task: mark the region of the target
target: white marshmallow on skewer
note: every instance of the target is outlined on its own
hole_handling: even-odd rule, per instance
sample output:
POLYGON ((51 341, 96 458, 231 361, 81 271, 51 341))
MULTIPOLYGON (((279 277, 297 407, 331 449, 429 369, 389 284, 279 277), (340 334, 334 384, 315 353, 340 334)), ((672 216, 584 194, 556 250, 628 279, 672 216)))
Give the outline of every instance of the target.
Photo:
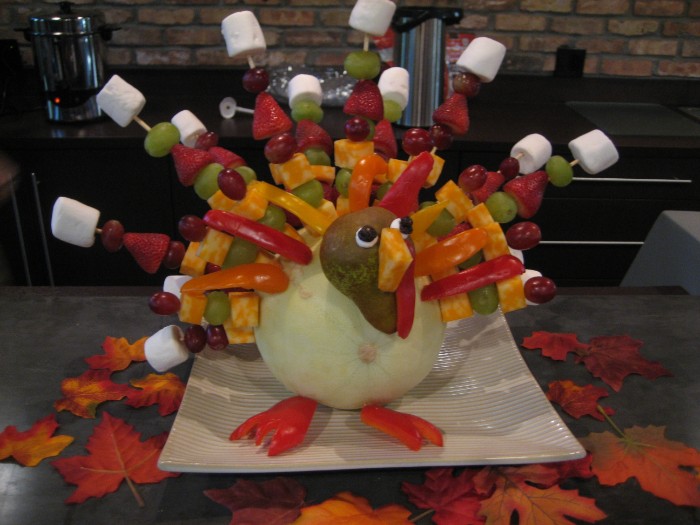
POLYGON ((323 96, 322 88, 318 78, 312 75, 306 74, 298 74, 291 79, 287 85, 288 101, 289 106, 293 108, 296 103, 303 101, 310 101, 321 107, 323 96))
POLYGON ((228 55, 233 58, 241 56, 251 56, 262 53, 266 50, 266 42, 260 25, 254 14, 250 11, 241 11, 232 14, 223 19, 221 24, 222 32, 226 45, 228 55))
POLYGON ((199 136, 207 131, 203 123, 189 110, 182 110, 172 117, 171 123, 179 129, 182 144, 189 147, 194 147, 199 136))
POLYGON ((575 159, 585 172, 592 175, 599 173, 616 163, 619 158, 619 154, 613 142, 600 130, 596 129, 589 132, 569 142, 569 147, 575 159))
POLYGON ((181 329, 176 325, 170 325, 163 328, 148 338, 145 343, 144 348, 146 360, 155 370, 162 373, 188 360, 191 354, 183 342, 184 335, 181 329))
POLYGON ((53 208, 51 222, 51 229, 54 236, 58 239, 77 246, 86 247, 91 247, 95 241, 95 237, 100 211, 76 200, 65 197, 59 197, 55 202, 53 208))
POLYGON ((552 155, 552 148, 551 144, 544 136, 535 133, 527 136, 516 143, 511 150, 510 156, 519 159, 520 171, 521 174, 529 174, 541 168, 552 155))
POLYGON ((396 8, 396 4, 390 0, 358 0, 350 13, 349 25, 354 29, 373 36, 383 36, 387 31, 391 23, 396 8))
POLYGON ((383 98, 395 102, 400 106, 402 110, 407 107, 409 96, 409 72, 405 68, 399 67, 390 67, 383 72, 380 77, 378 83, 378 87, 383 98))
POLYGON ((193 278, 188 275, 167 275, 164 281, 163 287, 163 291, 166 292, 171 293, 179 298, 180 298, 180 291, 182 286, 188 281, 193 278))
POLYGON ((96 96, 97 103, 101 110, 122 127, 127 127, 142 110, 146 101, 144 95, 137 89, 117 75, 113 75, 96 96))
POLYGON ((475 75, 484 83, 491 82, 495 77, 500 67, 506 52, 506 47, 499 42, 487 37, 477 37, 469 43, 456 63, 456 67, 475 75))

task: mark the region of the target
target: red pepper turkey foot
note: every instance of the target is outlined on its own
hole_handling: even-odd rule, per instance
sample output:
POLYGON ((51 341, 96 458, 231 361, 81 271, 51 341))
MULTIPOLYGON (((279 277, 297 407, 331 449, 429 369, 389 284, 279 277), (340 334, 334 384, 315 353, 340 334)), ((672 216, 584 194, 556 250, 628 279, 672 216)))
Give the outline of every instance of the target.
POLYGON ((280 401, 269 409, 250 418, 234 430, 230 436, 230 440, 237 440, 248 436, 254 432, 255 444, 260 445, 268 433, 274 432, 269 443, 268 456, 274 456, 295 447, 303 442, 317 406, 317 401, 301 396, 296 396, 280 401))
POLYGON ((377 405, 366 405, 361 410, 361 419, 364 423, 398 439, 410 449, 416 451, 422 447, 424 439, 437 446, 443 447, 443 437, 441 431, 431 423, 415 415, 400 412, 377 405))

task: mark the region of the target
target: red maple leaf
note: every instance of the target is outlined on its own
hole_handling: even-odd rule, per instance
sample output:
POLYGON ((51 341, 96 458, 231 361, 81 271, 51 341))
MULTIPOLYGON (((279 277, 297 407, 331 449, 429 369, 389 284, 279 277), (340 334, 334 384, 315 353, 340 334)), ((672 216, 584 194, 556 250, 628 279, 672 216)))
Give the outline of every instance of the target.
POLYGON ((555 333, 543 331, 535 331, 531 336, 524 338, 522 345, 528 349, 541 349, 543 356, 556 360, 564 361, 569 353, 588 348, 588 345, 579 341, 575 333, 555 333))
POLYGON ((158 457, 167 437, 166 432, 143 441, 133 428, 124 421, 105 413, 100 423, 96 426, 86 446, 89 455, 55 460, 51 463, 58 471, 66 482, 77 485, 77 489, 66 499, 66 503, 81 503, 92 497, 99 498, 118 489, 122 482, 126 481, 137 500, 139 506, 144 506, 143 500, 138 493, 134 484, 157 483, 169 477, 176 477, 178 473, 160 471, 157 466, 158 457))
POLYGON ((212 500, 226 507, 234 513, 231 524, 266 525, 274 523, 290 523, 298 517, 306 496, 306 490, 301 484, 290 478, 279 477, 258 483, 240 478, 233 486, 223 489, 213 489, 205 490, 204 494, 212 500))
POLYGON ((700 468, 700 452, 679 442, 670 441, 665 438, 665 427, 649 426, 645 428, 635 426, 623 431, 621 437, 608 432, 593 433, 579 440, 593 456, 592 469, 602 485, 616 485, 625 481, 631 477, 635 477, 643 489, 657 496, 668 500, 677 505, 700 506, 700 478, 682 467, 700 468))
POLYGON ((105 369, 100 370, 89 370, 77 377, 64 379, 61 383, 61 391, 64 397, 54 403, 54 408, 58 411, 67 410, 80 417, 87 418, 94 418, 97 406, 105 401, 122 399, 130 389, 129 385, 116 384, 110 380, 111 371, 105 369))
POLYGON ((144 345, 147 337, 143 337, 132 344, 130 344, 126 338, 116 338, 107 336, 102 345, 105 354, 92 356, 84 359, 92 369, 108 369, 113 372, 126 369, 133 361, 145 361, 144 345))
POLYGON ((172 373, 164 374, 150 374, 141 379, 131 379, 130 384, 137 388, 127 391, 127 399, 126 404, 135 408, 158 404, 158 411, 161 416, 166 416, 178 410, 180 406, 185 390, 185 385, 181 379, 176 375, 172 373))
POLYGON ((17 430, 15 426, 7 426, 0 434, 0 461, 11 456, 21 465, 33 467, 40 463, 43 459, 60 454, 75 438, 66 435, 52 436, 59 425, 56 421, 55 414, 50 415, 35 422, 29 430, 21 432, 17 430))
MULTIPOLYGON (((571 380, 560 380, 549 383, 546 395, 549 400, 558 404, 570 415, 577 419, 585 415, 589 415, 601 421, 605 419, 601 412, 598 409, 598 399, 602 397, 607 397, 608 393, 606 389, 590 385, 581 386, 577 385, 571 380)), ((607 415, 614 415, 614 409, 605 407, 603 409, 607 415)))

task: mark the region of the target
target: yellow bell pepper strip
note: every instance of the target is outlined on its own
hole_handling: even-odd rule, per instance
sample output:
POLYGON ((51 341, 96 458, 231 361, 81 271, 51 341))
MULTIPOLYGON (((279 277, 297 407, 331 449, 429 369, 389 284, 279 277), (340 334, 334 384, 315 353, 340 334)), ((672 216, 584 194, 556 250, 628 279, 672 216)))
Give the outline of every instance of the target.
POLYGON ((305 225, 309 229, 318 235, 323 235, 332 222, 330 218, 297 196, 282 189, 268 183, 261 181, 254 181, 249 184, 249 192, 252 187, 269 201, 299 218, 305 225))
POLYGON ((181 291, 182 295, 199 294, 212 290, 223 290, 237 288, 249 289, 269 293, 280 293, 285 291, 289 284, 289 276, 277 265, 262 263, 248 263, 206 274, 192 279, 183 284, 181 291))
POLYGON ((378 205, 391 211, 398 217, 402 217, 407 216, 416 210, 418 206, 418 199, 419 193, 431 172, 434 162, 434 160, 429 152, 425 151, 415 157, 409 164, 398 179, 391 186, 378 205))
POLYGON ((411 450, 417 451, 423 446, 423 438, 438 446, 443 446, 443 439, 441 431, 431 423, 415 415, 400 412, 384 407, 376 405, 366 405, 361 409, 360 416, 362 421, 366 424, 398 439, 411 450))
POLYGON ((417 276, 421 276, 437 274, 457 265, 468 259, 484 247, 489 238, 482 228, 471 228, 451 236, 426 248, 417 254, 415 271, 417 276))
POLYGON ((418 235, 426 231, 430 227, 440 214, 448 205, 448 201, 442 201, 421 209, 412 214, 411 218, 413 222, 413 228, 412 235, 418 235))
POLYGON ((525 268, 523 264, 518 258, 511 255, 503 255, 484 262, 455 274, 446 276, 427 285, 421 290, 421 300, 426 301, 438 299, 474 290, 483 286, 524 274, 525 268))
POLYGON ((348 194, 350 209, 351 212, 360 210, 368 207, 370 203, 370 199, 373 180, 378 176, 387 172, 387 162, 379 155, 374 153, 359 160, 353 169, 348 188, 348 194))
POLYGON ((255 443, 258 447, 269 432, 273 431, 268 450, 268 456, 275 456, 302 443, 305 437, 317 406, 317 402, 312 399, 300 396, 295 396, 279 402, 269 409, 250 418, 233 431, 229 439, 233 441, 246 437, 255 431, 255 443))
POLYGON ((413 259, 403 275, 396 291, 396 298, 397 318, 396 322, 397 328, 397 335, 403 339, 409 336, 414 322, 415 312, 416 291, 414 270, 416 253, 412 242, 409 237, 406 242, 413 259))
POLYGON ((224 210, 209 210, 204 217, 204 221, 209 227, 249 241, 264 249, 278 254, 300 264, 306 265, 312 260, 312 250, 305 244, 271 227, 224 210))

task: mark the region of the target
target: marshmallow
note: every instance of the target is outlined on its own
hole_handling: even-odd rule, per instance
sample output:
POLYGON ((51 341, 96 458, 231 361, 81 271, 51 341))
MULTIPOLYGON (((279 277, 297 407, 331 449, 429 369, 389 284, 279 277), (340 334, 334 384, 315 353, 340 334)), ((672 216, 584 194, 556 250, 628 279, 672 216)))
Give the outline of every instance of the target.
POLYGON ((483 82, 487 83, 492 81, 495 77, 500 67, 506 52, 506 47, 502 44, 494 40, 487 37, 478 37, 471 41, 456 63, 457 67, 475 75, 483 82))
POLYGON ((52 234, 58 239, 77 246, 86 247, 91 247, 95 241, 95 235, 100 213, 100 211, 84 204, 76 200, 65 197, 59 197, 55 202, 53 207, 51 223, 52 234))
POLYGON ((192 277, 188 275, 169 275, 164 279, 163 290, 165 292, 171 293, 179 298, 180 296, 180 291, 185 282, 189 281, 192 277))
POLYGON ((619 158, 618 152, 615 146, 609 138, 601 131, 596 129, 585 134, 569 142, 569 147, 574 157, 579 163, 584 171, 589 174, 597 174, 611 166, 617 162, 619 158))
MULTIPOLYGON (((536 277, 540 277, 543 275, 539 271, 531 269, 526 269, 524 273, 521 274, 521 278, 523 285, 531 278, 536 277)), ((537 305, 539 303, 534 303, 526 299, 526 304, 533 306, 537 305)))
POLYGON ((392 67, 385 70, 381 75, 378 82, 378 87, 384 99, 394 101, 400 106, 402 110, 407 107, 409 95, 409 73, 406 69, 399 67, 392 67))
POLYGON ((170 325, 163 328, 148 338, 145 343, 144 348, 146 360, 157 371, 162 373, 188 360, 191 355, 183 341, 184 335, 181 329, 176 325, 170 325))
POLYGON ((320 82, 318 78, 312 75, 306 74, 298 74, 289 81, 287 88, 289 106, 293 108, 296 103, 303 101, 309 101, 314 103, 319 106, 322 104, 323 94, 320 82))
POLYGON ((222 29, 221 31, 225 41, 228 55, 233 58, 241 55, 250 56, 264 52, 266 49, 266 44, 264 35, 258 21, 255 16, 251 11, 242 11, 231 14, 224 19, 221 24, 222 29))
POLYGON ((520 171, 521 174, 529 174, 541 168, 551 156, 552 152, 552 147, 549 141, 541 135, 536 133, 527 136, 522 139, 513 146, 510 156, 519 159, 520 171))
POLYGON ((171 118, 171 123, 179 129, 182 144, 189 147, 194 147, 199 136, 207 131, 203 123, 189 110, 182 110, 171 118))
POLYGON ((146 101, 144 95, 137 89, 132 86, 117 75, 113 75, 96 96, 97 103, 101 110, 122 127, 128 126, 136 116, 140 113, 144 106, 146 101))
POLYGON ((373 36, 383 36, 387 31, 391 23, 394 13, 396 9, 396 5, 390 0, 357 0, 349 19, 349 25, 354 29, 373 36))

